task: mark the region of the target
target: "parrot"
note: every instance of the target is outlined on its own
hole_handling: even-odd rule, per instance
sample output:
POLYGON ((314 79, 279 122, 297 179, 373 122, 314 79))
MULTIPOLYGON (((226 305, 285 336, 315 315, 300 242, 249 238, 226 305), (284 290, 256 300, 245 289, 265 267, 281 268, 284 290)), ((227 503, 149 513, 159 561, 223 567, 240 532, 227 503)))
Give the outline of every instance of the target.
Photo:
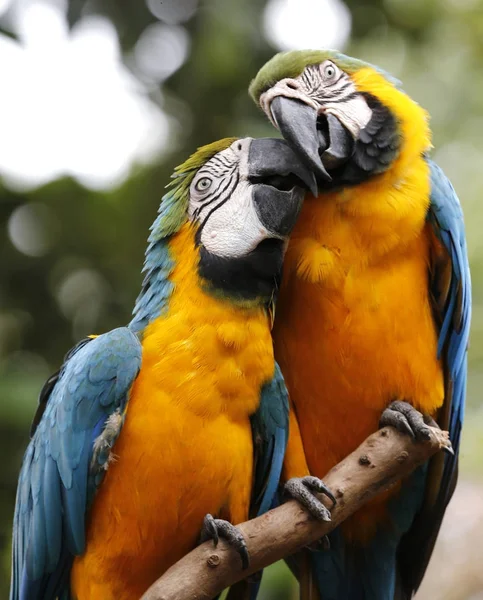
MULTIPOLYGON (((403 91, 400 81, 376 66, 333 50, 295 50, 276 54, 260 70, 249 86, 250 96, 317 178, 318 192, 307 196, 289 241, 273 330, 275 356, 287 385, 291 406, 290 433, 282 475, 283 480, 311 475, 321 478, 381 426, 392 426, 420 441, 429 438, 428 425, 448 429, 453 451, 438 454, 401 483, 371 500, 330 534, 323 547, 303 551, 290 563, 301 584, 301 598, 328 600, 404 600, 412 597, 421 583, 457 479, 458 456, 465 401, 467 373, 467 352, 471 314, 471 283, 462 210, 455 191, 447 177, 429 156, 432 147, 428 113, 403 91)), ((307 494, 304 506, 312 512, 314 500, 307 494)))
POLYGON ((202 540, 225 538, 238 550, 244 568, 249 560, 244 538, 234 525, 269 509, 278 486, 288 434, 288 398, 280 370, 275 363, 270 329, 274 301, 288 237, 297 218, 306 189, 316 190, 315 177, 282 139, 227 138, 200 148, 175 171, 150 232, 144 267, 145 277, 129 324, 100 335, 86 337, 67 354, 59 371, 49 378, 41 392, 19 478, 13 528, 13 552, 10 600, 137 600, 160 575, 202 540))

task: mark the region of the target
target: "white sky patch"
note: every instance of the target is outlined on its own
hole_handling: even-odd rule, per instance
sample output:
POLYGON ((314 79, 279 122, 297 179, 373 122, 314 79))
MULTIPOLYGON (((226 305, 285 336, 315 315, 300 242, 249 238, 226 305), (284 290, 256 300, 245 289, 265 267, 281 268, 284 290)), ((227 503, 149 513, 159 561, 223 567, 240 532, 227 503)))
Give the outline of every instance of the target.
POLYGON ((345 4, 340 0, 270 0, 267 5, 264 16, 264 22, 266 34, 271 43, 281 50, 306 49, 318 49, 333 48, 342 49, 347 42, 351 31, 351 13, 345 4))
POLYGON ((145 88, 123 65, 116 29, 108 19, 101 17, 85 17, 69 32, 64 12, 59 5, 35 0, 15 0, 10 21, 21 43, 0 35, 0 79, 2 86, 0 120, 1 141, 0 148, 0 173, 8 186, 26 189, 33 188, 64 175, 71 175, 88 188, 103 189, 118 185, 128 176, 133 162, 149 162, 167 146, 169 131, 169 120, 159 107, 149 100, 145 88))

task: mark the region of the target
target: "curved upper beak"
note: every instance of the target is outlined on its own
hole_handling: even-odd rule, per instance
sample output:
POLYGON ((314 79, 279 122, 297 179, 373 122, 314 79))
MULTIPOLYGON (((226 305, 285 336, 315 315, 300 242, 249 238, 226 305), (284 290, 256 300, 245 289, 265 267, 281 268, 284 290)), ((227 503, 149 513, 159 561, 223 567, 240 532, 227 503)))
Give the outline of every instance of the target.
POLYGON ((306 190, 310 189, 313 194, 317 195, 317 184, 314 174, 301 160, 283 139, 264 138, 251 140, 248 156, 248 178, 252 187, 252 195, 256 210, 261 223, 277 237, 285 238, 289 235, 296 222, 306 190))
POLYGON ((248 160, 248 175, 251 180, 262 180, 273 177, 281 177, 290 179, 291 175, 300 180, 299 184, 302 184, 315 195, 318 192, 316 179, 313 172, 302 162, 300 157, 294 152, 284 140, 273 138, 252 139, 250 146, 248 160))
POLYGON ((275 96, 270 105, 270 109, 274 120, 283 136, 300 158, 320 181, 331 181, 331 177, 327 170, 333 168, 346 161, 352 154, 354 140, 346 128, 332 115, 319 115, 316 109, 300 100, 281 96, 275 96))

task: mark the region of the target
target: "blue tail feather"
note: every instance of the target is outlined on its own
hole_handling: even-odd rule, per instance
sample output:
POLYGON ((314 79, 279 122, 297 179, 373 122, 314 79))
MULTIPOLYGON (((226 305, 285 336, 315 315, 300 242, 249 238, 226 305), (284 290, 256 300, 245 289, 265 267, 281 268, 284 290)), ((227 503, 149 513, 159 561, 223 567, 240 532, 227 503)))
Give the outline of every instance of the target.
POLYGON ((341 530, 337 529, 329 535, 330 549, 313 552, 311 556, 315 577, 321 600, 393 600, 396 588, 397 558, 397 550, 401 537, 411 526, 415 515, 420 508, 424 494, 427 466, 423 466, 416 470, 410 478, 404 483, 400 493, 389 502, 390 521, 386 524, 381 525, 369 544, 363 545, 347 544, 341 530))

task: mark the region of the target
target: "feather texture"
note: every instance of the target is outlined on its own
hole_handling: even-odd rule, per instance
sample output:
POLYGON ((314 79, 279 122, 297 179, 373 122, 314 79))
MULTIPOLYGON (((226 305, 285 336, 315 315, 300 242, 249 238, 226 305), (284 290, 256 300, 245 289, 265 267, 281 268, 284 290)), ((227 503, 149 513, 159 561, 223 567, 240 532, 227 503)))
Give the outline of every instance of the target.
POLYGON ((208 512, 237 523, 247 519, 252 496, 252 513, 269 509, 279 480, 288 432, 287 394, 279 368, 275 369, 268 311, 262 302, 246 306, 209 294, 198 275, 199 252, 193 224, 187 222, 188 189, 197 169, 208 159, 234 141, 230 138, 200 149, 176 171, 151 230, 144 268, 145 277, 130 326, 82 341, 66 356, 64 364, 43 387, 19 481, 15 516, 11 600, 62 600, 115 597, 119 600, 140 596, 162 571, 197 544, 204 516, 208 512))
MULTIPOLYGON (((303 461, 291 451, 304 446, 307 470, 320 478, 377 429, 381 413, 393 399, 405 400, 449 430, 457 456, 438 456, 400 485, 372 500, 331 535, 331 551, 313 553, 312 561, 322 600, 389 600, 410 598, 422 579, 448 501, 456 484, 457 460, 466 385, 466 355, 471 307, 470 281, 461 208, 452 186, 439 168, 425 158, 431 146, 427 115, 424 110, 379 70, 332 52, 290 53, 276 57, 261 70, 250 90, 255 97, 279 80, 299 74, 305 65, 329 59, 349 74, 359 94, 375 98, 397 121, 398 144, 389 143, 394 154, 379 174, 355 186, 338 187, 336 178, 332 190, 318 198, 307 197, 288 246, 274 327, 275 356, 281 366, 298 419, 301 443, 288 443, 285 477, 302 476, 303 461)), ((369 123, 360 138, 367 141, 378 123, 369 123)), ((373 170, 373 154, 367 153, 367 164, 373 170)))
POLYGON ((467 353, 471 316, 471 282, 467 252, 463 215, 459 201, 452 185, 441 169, 429 160, 431 179, 431 202, 428 214, 428 220, 439 243, 432 251, 432 266, 444 261, 444 268, 432 268, 430 284, 436 313, 440 324, 438 343, 438 354, 445 364, 445 400, 438 419, 440 426, 449 431, 455 455, 440 454, 434 459, 428 475, 426 501, 413 526, 403 538, 398 553, 401 586, 405 598, 410 598, 421 582, 432 552, 445 510, 456 485, 460 437, 464 414, 467 372, 467 353))
MULTIPOLYGON (((56 589, 67 572, 57 568, 85 550, 85 522, 87 507, 88 475, 94 437, 99 427, 103 429, 108 418, 117 410, 123 411, 127 402, 130 388, 139 371, 141 362, 141 347, 137 337, 126 328, 120 328, 80 346, 67 360, 50 394, 44 413, 26 453, 19 481, 15 518, 11 600, 24 600, 47 599, 46 589, 56 589)), ((91 481, 93 494, 96 485, 91 481)))

